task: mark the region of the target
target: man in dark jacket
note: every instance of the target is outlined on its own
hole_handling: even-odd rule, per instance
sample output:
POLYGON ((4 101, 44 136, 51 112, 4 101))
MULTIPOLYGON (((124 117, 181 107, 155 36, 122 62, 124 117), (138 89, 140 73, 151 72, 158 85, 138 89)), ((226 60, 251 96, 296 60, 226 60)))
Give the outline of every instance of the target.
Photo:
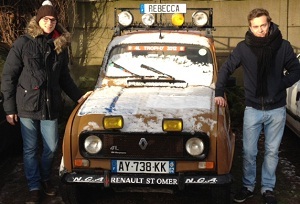
POLYGON ((253 196, 256 180, 256 158, 258 150, 257 146, 259 137, 262 130, 264 130, 265 138, 265 149, 264 160, 262 165, 261 182, 261 193, 264 197, 265 203, 277 203, 273 190, 275 186, 276 178, 275 174, 278 162, 278 152, 284 130, 286 117, 286 88, 291 86, 300 79, 300 65, 292 48, 289 42, 283 39, 280 31, 277 25, 272 22, 267 10, 258 8, 251 11, 248 16, 249 29, 246 33, 245 40, 239 43, 222 66, 218 74, 218 79, 215 91, 215 101, 217 105, 224 106, 228 105, 224 99, 224 90, 228 78, 238 67, 242 66, 244 71, 245 102, 246 106, 244 114, 243 135, 243 188, 234 196, 234 201, 240 203, 253 196))
POLYGON ((68 66, 68 52, 67 47, 70 42, 70 34, 58 23, 57 14, 50 1, 45 1, 38 11, 36 16, 32 18, 27 27, 25 35, 19 37, 14 43, 8 55, 3 69, 1 89, 4 97, 4 109, 7 115, 6 118, 9 123, 13 125, 20 119, 23 142, 23 154, 25 175, 27 179, 30 192, 28 203, 38 203, 40 199, 40 188, 48 195, 55 195, 56 189, 51 185, 50 176, 54 154, 57 148, 58 140, 58 123, 57 121, 62 105, 61 89, 73 100, 80 103, 87 95, 83 95, 70 76, 68 66), (40 163, 38 159, 38 135, 41 133, 43 145, 43 150, 40 163))

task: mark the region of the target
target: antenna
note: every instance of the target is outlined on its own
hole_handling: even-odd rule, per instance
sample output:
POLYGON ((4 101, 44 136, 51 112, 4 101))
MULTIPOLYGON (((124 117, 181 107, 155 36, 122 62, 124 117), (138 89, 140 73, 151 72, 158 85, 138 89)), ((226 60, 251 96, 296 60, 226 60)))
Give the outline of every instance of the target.
MULTIPOLYGON (((159 39, 163 39, 162 33, 161 33, 162 19, 162 15, 160 12, 160 19, 159 28, 160 36, 159 34, 159 39)), ((160 4, 161 2, 161 0, 160 0, 160 4)))

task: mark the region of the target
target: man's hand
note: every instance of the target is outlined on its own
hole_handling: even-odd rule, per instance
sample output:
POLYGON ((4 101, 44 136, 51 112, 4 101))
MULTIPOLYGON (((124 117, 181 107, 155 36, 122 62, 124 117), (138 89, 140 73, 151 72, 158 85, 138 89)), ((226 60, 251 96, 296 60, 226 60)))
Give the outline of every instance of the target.
POLYGON ((226 100, 222 97, 215 97, 215 103, 220 106, 224 107, 228 105, 227 104, 226 100))
POLYGON ((11 125, 15 125, 16 123, 17 121, 18 123, 18 115, 16 114, 9 114, 11 115, 6 115, 6 118, 7 122, 11 124, 11 125))
POLYGON ((88 97, 93 91, 89 91, 85 93, 77 102, 80 103, 88 97))

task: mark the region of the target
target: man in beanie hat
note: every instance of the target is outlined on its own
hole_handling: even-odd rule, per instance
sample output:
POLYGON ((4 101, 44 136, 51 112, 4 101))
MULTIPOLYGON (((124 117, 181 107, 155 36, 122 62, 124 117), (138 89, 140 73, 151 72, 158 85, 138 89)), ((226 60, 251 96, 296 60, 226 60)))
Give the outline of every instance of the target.
POLYGON ((83 95, 74 82, 69 73, 68 64, 69 59, 67 46, 70 44, 70 33, 57 22, 57 14, 50 1, 46 0, 39 9, 36 16, 32 18, 28 24, 24 35, 19 37, 14 43, 7 57, 2 74, 1 90, 3 94, 4 101, 3 105, 6 113, 6 119, 12 126, 20 120, 23 143, 23 154, 25 175, 28 182, 29 192, 29 198, 27 203, 39 203, 41 189, 47 195, 52 196, 56 194, 56 190, 52 185, 50 181, 51 172, 54 155, 57 148, 58 140, 58 119, 62 106, 62 100, 61 89, 74 101, 80 103, 87 97, 90 92, 83 95), (38 153, 39 135, 41 135, 43 144, 41 157, 39 158, 38 153))
POLYGON ((46 16, 51 16, 55 18, 56 20, 57 18, 57 13, 52 4, 49 0, 47 0, 43 2, 42 6, 38 9, 36 17, 36 22, 38 23, 41 19, 42 18, 46 16))

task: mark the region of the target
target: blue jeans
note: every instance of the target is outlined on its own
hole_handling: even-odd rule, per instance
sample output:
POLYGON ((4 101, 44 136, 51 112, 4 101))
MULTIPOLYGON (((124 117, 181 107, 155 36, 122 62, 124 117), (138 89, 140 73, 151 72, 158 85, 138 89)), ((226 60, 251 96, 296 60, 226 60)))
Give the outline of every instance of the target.
POLYGON ((26 178, 28 182, 28 186, 30 191, 40 189, 40 181, 48 181, 50 177, 54 155, 57 148, 58 140, 58 124, 57 120, 34 120, 27 118, 20 118, 22 138, 23 138, 23 151, 24 169, 26 178), (41 135, 43 145, 41 159, 39 153, 39 136, 41 135))
POLYGON ((247 189, 253 192, 255 187, 256 179, 256 159, 258 151, 258 142, 260 134, 263 129, 265 137, 264 146, 264 160, 262 165, 261 180, 261 193, 263 193, 267 190, 273 191, 276 181, 276 176, 275 174, 278 162, 278 156, 279 148, 282 138, 285 126, 286 114, 286 108, 284 107, 279 108, 271 110, 257 110, 250 107, 246 107, 244 115, 243 134, 243 186, 249 188, 247 189))

